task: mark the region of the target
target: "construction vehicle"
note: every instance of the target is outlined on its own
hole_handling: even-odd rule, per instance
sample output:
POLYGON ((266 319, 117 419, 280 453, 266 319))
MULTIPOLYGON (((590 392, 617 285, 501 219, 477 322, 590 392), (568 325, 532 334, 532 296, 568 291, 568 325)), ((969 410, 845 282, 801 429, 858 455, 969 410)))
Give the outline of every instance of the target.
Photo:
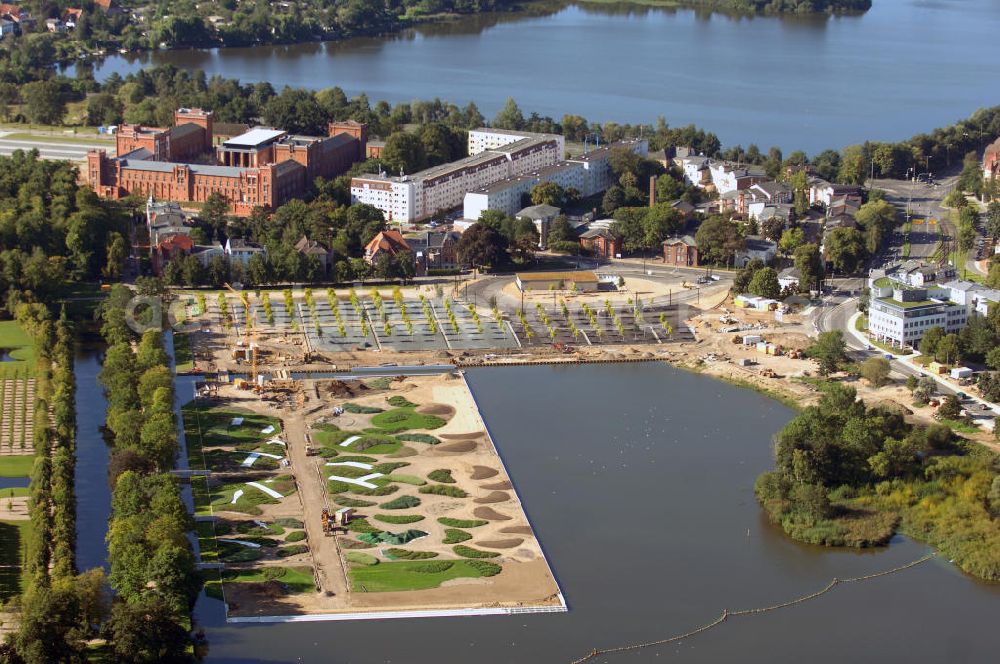
POLYGON ((325 536, 330 536, 333 532, 333 522, 330 517, 330 514, 328 508, 323 508, 321 517, 322 525, 322 530, 325 536))

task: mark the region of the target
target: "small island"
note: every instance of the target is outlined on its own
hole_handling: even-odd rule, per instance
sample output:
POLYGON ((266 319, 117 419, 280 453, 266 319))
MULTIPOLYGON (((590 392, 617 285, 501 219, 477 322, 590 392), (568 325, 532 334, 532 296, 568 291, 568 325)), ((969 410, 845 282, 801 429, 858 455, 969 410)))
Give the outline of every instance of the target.
POLYGON ((819 383, 822 395, 817 404, 803 409, 775 438, 776 469, 758 476, 755 493, 771 520, 796 540, 829 546, 869 547, 886 545, 897 531, 935 547, 968 574, 991 581, 1000 581, 1000 478, 996 477, 997 455, 990 450, 956 436, 946 424, 919 425, 905 422, 906 407, 888 402, 867 406, 859 400, 855 389, 841 382, 819 383))

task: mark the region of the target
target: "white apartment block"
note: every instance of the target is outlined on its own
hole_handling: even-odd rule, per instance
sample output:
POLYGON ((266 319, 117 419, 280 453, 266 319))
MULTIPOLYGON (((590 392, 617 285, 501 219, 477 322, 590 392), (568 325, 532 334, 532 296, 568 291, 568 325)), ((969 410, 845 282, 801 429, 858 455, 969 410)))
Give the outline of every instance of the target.
POLYGON ((523 195, 529 193, 534 186, 542 182, 554 182, 564 189, 574 188, 584 197, 605 191, 616 181, 610 165, 611 148, 625 147, 644 157, 648 155, 648 142, 644 139, 632 139, 617 142, 613 144, 514 178, 509 178, 466 193, 464 199, 463 218, 477 220, 484 210, 498 210, 512 216, 524 206, 523 195))
POLYGON ((551 138, 524 138, 494 149, 486 150, 460 160, 428 169, 412 175, 391 176, 367 174, 351 179, 352 203, 364 203, 372 205, 383 211, 389 221, 410 222, 425 219, 440 211, 452 209, 462 204, 466 192, 482 188, 502 180, 538 170, 556 163, 562 157, 562 142, 551 138))
POLYGON ((562 135, 554 134, 537 133, 481 127, 469 132, 468 141, 468 155, 473 156, 485 151, 498 149, 519 141, 527 139, 544 139, 557 141, 559 158, 562 159, 565 154, 565 140, 562 135))
POLYGON ((970 314, 966 306, 949 300, 946 290, 940 288, 931 293, 925 288, 915 288, 909 289, 897 287, 889 297, 875 297, 874 290, 869 309, 869 331, 878 340, 898 347, 917 346, 925 333, 933 327, 941 327, 946 333, 957 332, 966 326, 970 314))

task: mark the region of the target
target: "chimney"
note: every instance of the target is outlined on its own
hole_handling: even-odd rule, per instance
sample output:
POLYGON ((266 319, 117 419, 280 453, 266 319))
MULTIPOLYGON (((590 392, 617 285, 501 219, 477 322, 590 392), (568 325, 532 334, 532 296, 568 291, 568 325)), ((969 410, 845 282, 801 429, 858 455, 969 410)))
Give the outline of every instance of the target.
POLYGON ((656 176, 651 175, 649 181, 649 206, 652 207, 655 205, 656 201, 656 176))

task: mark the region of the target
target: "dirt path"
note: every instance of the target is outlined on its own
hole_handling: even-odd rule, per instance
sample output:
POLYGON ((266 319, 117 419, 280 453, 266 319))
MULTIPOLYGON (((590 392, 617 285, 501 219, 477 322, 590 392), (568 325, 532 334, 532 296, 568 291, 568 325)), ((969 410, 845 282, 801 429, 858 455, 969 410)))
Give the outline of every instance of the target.
POLYGON ((288 456, 296 481, 303 508, 303 520, 316 572, 316 576, 324 593, 345 599, 349 590, 337 547, 335 537, 326 537, 322 530, 322 511, 326 503, 323 478, 318 476, 319 470, 311 458, 306 453, 305 423, 301 417, 289 417, 284 420, 288 449, 288 456))

